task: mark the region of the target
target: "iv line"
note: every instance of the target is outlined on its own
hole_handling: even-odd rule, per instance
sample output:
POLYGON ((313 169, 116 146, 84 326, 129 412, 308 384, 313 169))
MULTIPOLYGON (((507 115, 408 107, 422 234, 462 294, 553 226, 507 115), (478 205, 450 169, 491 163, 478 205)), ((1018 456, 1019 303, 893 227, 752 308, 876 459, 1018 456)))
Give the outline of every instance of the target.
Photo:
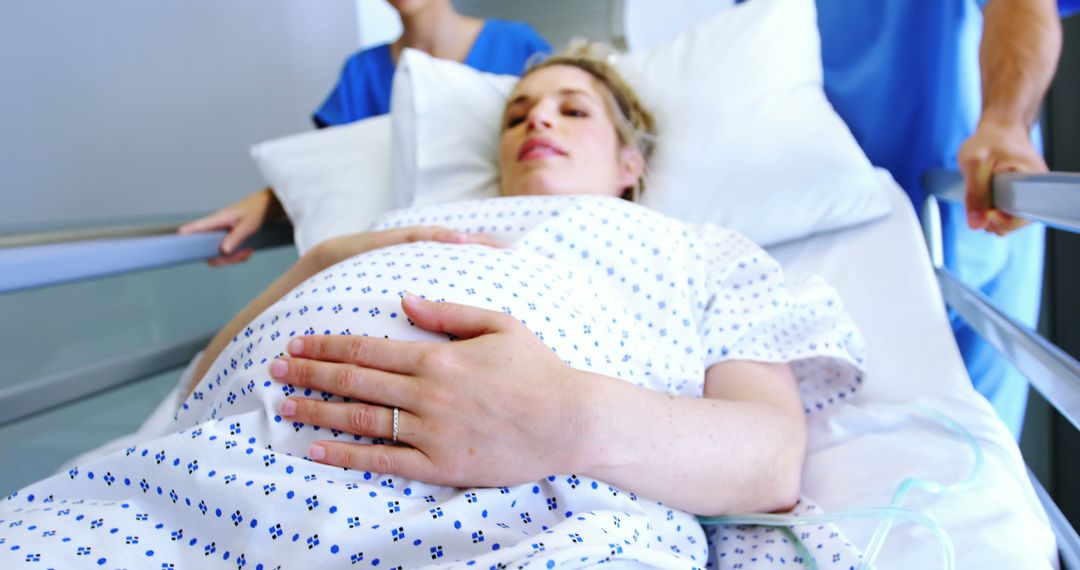
MULTIPOLYGON (((697 517, 701 525, 738 525, 743 524, 778 527, 788 527, 825 524, 844 520, 874 518, 882 519, 866 548, 858 569, 865 570, 871 568, 879 555, 894 521, 900 520, 921 525, 932 531, 941 543, 945 570, 953 570, 955 566, 955 551, 952 543, 946 532, 931 518, 918 512, 902 509, 900 505, 911 489, 916 488, 935 494, 962 492, 973 486, 982 472, 984 460, 983 451, 974 437, 967 429, 948 416, 921 406, 895 403, 897 407, 933 420, 955 433, 971 448, 974 458, 974 466, 966 478, 956 483, 947 484, 910 477, 901 482, 888 506, 856 509, 827 514, 798 516, 767 514, 728 515, 717 517, 697 517)), ((796 548, 803 557, 804 566, 810 570, 816 570, 817 564, 801 542, 791 533, 796 548)))

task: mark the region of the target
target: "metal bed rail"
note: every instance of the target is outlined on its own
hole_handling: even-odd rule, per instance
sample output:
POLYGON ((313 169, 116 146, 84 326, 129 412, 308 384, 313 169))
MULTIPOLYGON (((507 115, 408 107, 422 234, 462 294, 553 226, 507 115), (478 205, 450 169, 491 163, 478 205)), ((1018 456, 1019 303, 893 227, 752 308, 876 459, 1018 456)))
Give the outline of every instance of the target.
MULTIPOLYGON (((14 236, 0 236, 0 294, 41 287, 209 259, 218 256, 218 245, 226 232, 220 231, 183 235, 176 234, 179 224, 156 224, 150 225, 116 226, 94 229, 34 233, 14 236)), ((292 226, 286 222, 276 221, 268 224, 244 245, 259 248, 292 244, 292 226)))
MULTIPOLYGON (((1080 430, 1080 362, 1030 329, 998 310, 985 295, 961 283, 943 267, 942 258, 939 200, 964 204, 963 180, 959 173, 946 171, 931 171, 922 179, 929 196, 923 210, 923 225, 938 281, 945 302, 985 340, 1012 362, 1051 405, 1080 430)), ((1063 230, 1080 233, 1080 174, 1056 173, 1027 175, 1010 173, 993 176, 992 187, 994 206, 1007 212, 1063 230)), ((1030 470, 1029 477, 1048 516, 1057 540, 1060 557, 1065 568, 1080 569, 1080 536, 1030 470)))

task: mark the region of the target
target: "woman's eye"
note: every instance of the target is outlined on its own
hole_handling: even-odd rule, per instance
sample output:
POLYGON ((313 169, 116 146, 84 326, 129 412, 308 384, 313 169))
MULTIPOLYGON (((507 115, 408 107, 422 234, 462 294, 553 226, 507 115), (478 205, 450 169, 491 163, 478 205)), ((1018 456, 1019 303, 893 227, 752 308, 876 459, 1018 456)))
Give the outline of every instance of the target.
POLYGON ((563 114, 567 116, 574 117, 583 118, 588 116, 587 112, 583 110, 574 108, 568 108, 563 110, 563 114))
POLYGON ((524 116, 512 116, 507 119, 506 126, 507 129, 513 128, 524 121, 524 116))

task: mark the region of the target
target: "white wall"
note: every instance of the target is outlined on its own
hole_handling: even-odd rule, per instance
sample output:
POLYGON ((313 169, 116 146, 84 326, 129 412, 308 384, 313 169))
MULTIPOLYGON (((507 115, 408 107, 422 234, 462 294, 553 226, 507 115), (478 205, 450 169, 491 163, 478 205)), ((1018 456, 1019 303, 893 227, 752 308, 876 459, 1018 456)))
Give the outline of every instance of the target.
POLYGON ((402 31, 401 21, 397 13, 386 0, 356 0, 359 19, 359 37, 361 47, 365 49, 379 44, 388 43, 396 39, 402 31))
POLYGON ((721 10, 733 6, 735 0, 681 0, 677 2, 659 2, 655 0, 623 0, 624 34, 628 47, 633 50, 645 49, 671 41, 683 30, 721 10))
MULTIPOLYGON (((253 142, 312 128, 309 116, 335 83, 343 60, 359 46, 355 0, 0 0, 0 231, 20 226, 212 210, 238 198, 262 185, 247 150, 253 142)), ((196 264, 0 296, 0 389, 125 353, 215 330, 294 260, 296 254, 284 249, 260 253, 243 265, 215 270, 196 264)), ((49 473, 70 456, 134 429, 175 381, 175 373, 0 428, 0 496, 49 473)))
POLYGON ((248 146, 261 140, 311 128, 310 114, 332 87, 344 58, 357 48, 356 0, 92 0, 5 0, 0 3, 0 157, 0 228, 27 224, 211 210, 256 189, 262 183, 248 155, 248 146))
MULTIPOLYGON (((619 27, 618 21, 620 4, 623 0, 453 0, 453 4, 463 13, 479 17, 526 21, 544 37, 556 51, 562 49, 572 38, 586 38, 591 40, 611 42, 619 27)), ((665 5, 670 3, 657 0, 647 0, 659 5, 665 5)))
MULTIPOLYGON (((640 50, 670 41, 686 28, 719 11, 733 6, 736 0, 680 0, 676 2, 664 2, 657 0, 554 0, 532 1, 510 0, 453 0, 455 7, 463 13, 478 17, 527 21, 549 41, 555 50, 562 49, 570 39, 580 37, 611 43, 617 47, 640 50)), ((394 40, 400 33, 401 27, 397 15, 385 0, 357 0, 360 23, 361 44, 366 47, 394 40)))

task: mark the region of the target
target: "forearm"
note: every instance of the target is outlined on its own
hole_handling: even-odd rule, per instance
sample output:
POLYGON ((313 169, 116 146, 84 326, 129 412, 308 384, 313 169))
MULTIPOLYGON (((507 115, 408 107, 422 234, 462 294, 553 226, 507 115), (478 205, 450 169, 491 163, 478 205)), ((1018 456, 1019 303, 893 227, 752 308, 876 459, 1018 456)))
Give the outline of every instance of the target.
POLYGON ((1056 4, 1053 0, 992 0, 984 9, 984 30, 980 50, 980 65, 982 76, 982 120, 1002 124, 1018 124, 1030 129, 1037 116, 1039 106, 1054 74, 1061 48, 1062 34, 1056 4))
POLYGON ((594 376, 583 380, 590 383, 587 410, 582 425, 579 472, 694 514, 713 515, 737 512, 766 512, 790 508, 797 498, 805 449, 806 431, 801 405, 777 404, 759 399, 728 399, 679 397, 646 390, 615 379, 594 376))

